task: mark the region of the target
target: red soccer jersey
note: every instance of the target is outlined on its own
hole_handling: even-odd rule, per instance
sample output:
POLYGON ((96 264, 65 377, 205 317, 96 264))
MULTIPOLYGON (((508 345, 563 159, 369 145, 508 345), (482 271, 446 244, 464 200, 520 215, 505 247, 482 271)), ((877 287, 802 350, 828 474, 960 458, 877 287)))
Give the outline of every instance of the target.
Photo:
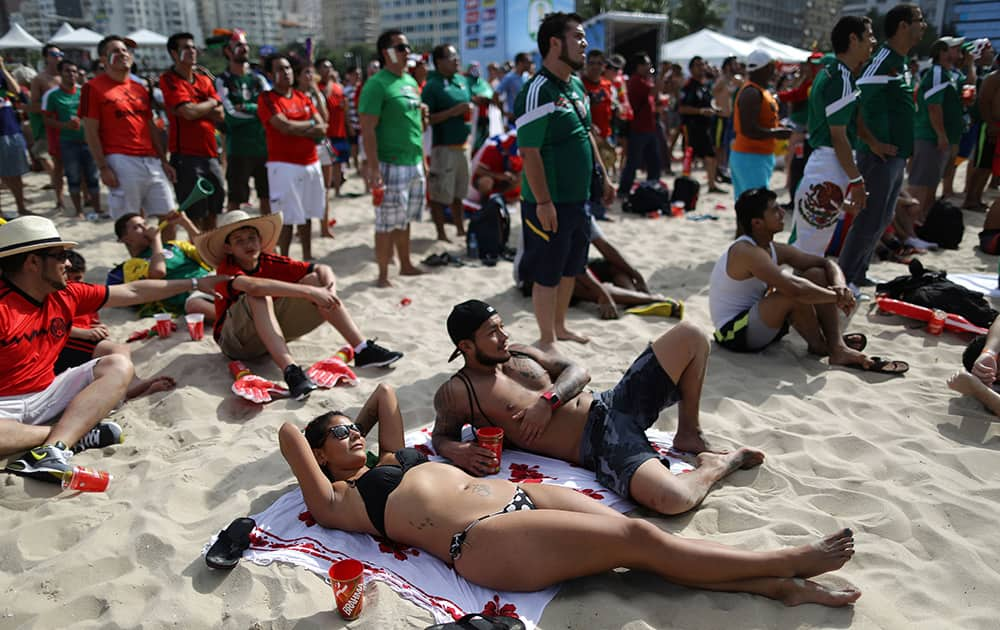
POLYGON ((218 284, 215 288, 216 294, 214 303, 216 312, 216 321, 214 325, 214 339, 219 340, 228 309, 238 300, 242 292, 234 289, 232 283, 236 276, 245 276, 276 280, 292 283, 298 283, 303 277, 314 270, 314 264, 296 260, 285 256, 264 252, 259 255, 257 267, 249 272, 245 271, 228 255, 215 270, 218 275, 231 275, 234 279, 218 284))
POLYGON ((634 117, 630 127, 630 131, 639 132, 652 132, 656 130, 654 110, 655 105, 653 96, 653 81, 649 78, 636 75, 630 78, 627 86, 628 96, 633 112, 634 117))
POLYGON ((268 161, 307 165, 318 161, 316 140, 308 137, 287 135, 281 132, 269 122, 274 115, 282 114, 290 121, 306 121, 312 119, 315 109, 309 97, 297 90, 293 89, 290 97, 283 96, 272 90, 261 94, 258 99, 258 115, 265 129, 268 157, 268 161))
POLYGON ((82 89, 78 114, 81 119, 87 118, 99 120, 99 137, 104 154, 122 154, 136 156, 156 156, 148 124, 152 116, 149 94, 145 87, 129 78, 119 83, 106 74, 101 74, 87 82, 82 89))
POLYGON ((40 303, 4 279, 0 279, 0 364, 0 396, 20 395, 42 391, 54 381, 54 367, 60 352, 66 344, 73 319, 78 316, 95 312, 107 301, 109 287, 74 282, 68 283, 66 288, 50 294, 40 303))
POLYGON ((613 95, 611 82, 604 77, 600 77, 598 83, 593 83, 584 78, 583 83, 588 93, 593 124, 599 129, 601 137, 608 137, 612 135, 611 123, 612 119, 612 109, 613 95))
POLYGON ((340 84, 333 82, 326 88, 330 91, 327 97, 328 121, 327 136, 331 138, 347 138, 346 123, 346 115, 347 103, 344 95, 343 88, 340 84))
MULTIPOLYGON (((510 134, 501 144, 491 141, 486 145, 480 158, 480 164, 492 172, 499 173, 510 172, 518 176, 513 185, 503 192, 504 197, 509 201, 515 201, 520 198, 521 188, 521 179, 520 175, 523 169, 523 160, 517 153, 516 142, 516 136, 510 134)), ((500 193, 500 187, 495 185, 490 194, 500 193)))
POLYGON ((218 156, 218 145, 215 135, 215 125, 208 117, 192 120, 188 120, 176 114, 176 108, 189 103, 199 104, 210 99, 215 99, 221 102, 212 82, 207 76, 195 73, 190 83, 172 69, 161 74, 160 84, 168 117, 169 127, 169 151, 173 153, 214 158, 218 156))

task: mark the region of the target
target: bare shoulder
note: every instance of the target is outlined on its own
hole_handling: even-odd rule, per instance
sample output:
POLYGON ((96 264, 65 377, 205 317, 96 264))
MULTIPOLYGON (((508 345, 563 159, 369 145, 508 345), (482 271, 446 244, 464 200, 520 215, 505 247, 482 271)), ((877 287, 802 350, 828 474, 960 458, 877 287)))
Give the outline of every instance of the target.
POLYGON ((460 439, 462 427, 466 424, 475 420, 468 415, 472 412, 467 394, 455 378, 450 378, 439 387, 434 398, 435 419, 433 429, 434 437, 448 437, 454 439, 460 439))

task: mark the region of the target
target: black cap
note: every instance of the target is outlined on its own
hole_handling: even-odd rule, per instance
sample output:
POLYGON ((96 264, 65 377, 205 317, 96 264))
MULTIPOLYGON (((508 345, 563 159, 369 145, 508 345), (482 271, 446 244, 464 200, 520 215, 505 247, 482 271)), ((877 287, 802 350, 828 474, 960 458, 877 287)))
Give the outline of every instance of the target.
POLYGON ((479 327, 497 313, 493 307, 483 301, 472 299, 459 304, 454 307, 447 320, 447 328, 450 338, 456 346, 448 361, 454 360, 461 352, 457 347, 460 341, 473 338, 479 327))

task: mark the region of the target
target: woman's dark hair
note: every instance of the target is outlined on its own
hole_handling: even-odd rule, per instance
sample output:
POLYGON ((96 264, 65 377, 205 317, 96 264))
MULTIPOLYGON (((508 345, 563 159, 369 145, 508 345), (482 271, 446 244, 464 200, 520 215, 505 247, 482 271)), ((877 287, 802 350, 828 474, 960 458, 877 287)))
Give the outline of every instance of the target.
MULTIPOLYGON (((334 417, 340 416, 349 417, 343 412, 338 410, 334 410, 323 414, 313 419, 305 428, 304 433, 306 439, 311 448, 317 449, 322 447, 329 433, 330 423, 334 417)), ((326 466, 321 466, 321 470, 330 481, 335 481, 326 466)))
POLYGON ((776 193, 763 187, 747 190, 741 194, 735 205, 737 222, 737 236, 750 235, 752 231, 752 219, 762 218, 770 202, 776 199, 776 193))
POLYGON ((976 361, 982 353, 986 342, 986 335, 977 335, 966 347, 962 356, 962 361, 966 371, 971 372, 976 361))

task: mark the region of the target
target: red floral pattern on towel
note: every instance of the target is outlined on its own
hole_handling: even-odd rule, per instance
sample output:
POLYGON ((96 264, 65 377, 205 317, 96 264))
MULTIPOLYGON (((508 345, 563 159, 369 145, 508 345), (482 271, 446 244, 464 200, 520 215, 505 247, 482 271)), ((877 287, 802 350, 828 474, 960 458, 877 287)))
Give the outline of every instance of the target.
POLYGON ((486 603, 480 614, 488 617, 499 616, 519 618, 516 612, 516 605, 509 603, 501 605, 499 595, 494 595, 492 599, 486 603))
POLYGON ((510 471, 509 481, 516 483, 520 482, 529 483, 540 483, 544 479, 555 479, 557 478, 542 473, 539 469, 539 465, 529 465, 525 464, 511 463, 509 467, 510 471))
POLYGON ((380 552, 393 555, 398 561, 406 561, 410 556, 417 557, 422 553, 419 549, 398 543, 383 537, 377 536, 371 536, 378 544, 380 552))
POLYGON ((298 515, 298 519, 304 523, 307 527, 311 527, 317 524, 310 511, 307 510, 302 512, 298 515))

